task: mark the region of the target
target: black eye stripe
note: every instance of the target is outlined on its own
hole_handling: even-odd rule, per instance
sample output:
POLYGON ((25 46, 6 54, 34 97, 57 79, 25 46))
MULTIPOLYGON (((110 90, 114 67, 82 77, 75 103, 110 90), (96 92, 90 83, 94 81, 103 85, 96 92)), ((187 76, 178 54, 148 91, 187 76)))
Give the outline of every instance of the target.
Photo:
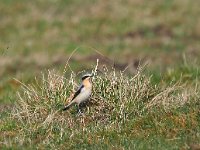
POLYGON ((83 79, 81 80, 83 80, 87 78, 91 76, 85 76, 81 78, 83 79))

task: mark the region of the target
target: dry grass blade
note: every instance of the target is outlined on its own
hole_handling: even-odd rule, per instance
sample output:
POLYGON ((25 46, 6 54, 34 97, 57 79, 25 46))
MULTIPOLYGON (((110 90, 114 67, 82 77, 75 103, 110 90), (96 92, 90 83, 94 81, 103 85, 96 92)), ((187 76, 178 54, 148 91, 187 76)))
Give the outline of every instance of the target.
POLYGON ((73 72, 69 78, 64 78, 64 76, 58 74, 54 71, 48 71, 47 75, 43 74, 41 79, 43 81, 37 81, 37 86, 26 85, 17 80, 15 80, 23 85, 22 91, 19 94, 19 99, 16 106, 11 115, 14 120, 16 120, 21 131, 18 135, 18 143, 31 143, 38 142, 37 139, 43 139, 43 143, 51 143, 50 140, 63 140, 63 137, 69 137, 82 132, 86 132, 88 130, 87 126, 93 126, 94 130, 100 130, 103 124, 105 129, 111 129, 116 126, 122 129, 123 124, 128 121, 135 118, 139 118, 148 113, 152 110, 159 107, 163 108, 167 111, 173 108, 180 107, 186 103, 191 95, 183 88, 175 84, 172 86, 161 89, 151 83, 151 77, 146 77, 139 68, 137 74, 132 77, 128 77, 122 72, 117 72, 114 70, 109 71, 106 67, 99 76, 97 73, 99 60, 94 68, 93 72, 94 76, 93 93, 89 102, 84 116, 77 116, 74 108, 72 108, 66 112, 59 111, 64 105, 66 100, 71 94, 76 87, 75 80, 75 76, 73 72), (34 142, 33 134, 35 138, 34 142))

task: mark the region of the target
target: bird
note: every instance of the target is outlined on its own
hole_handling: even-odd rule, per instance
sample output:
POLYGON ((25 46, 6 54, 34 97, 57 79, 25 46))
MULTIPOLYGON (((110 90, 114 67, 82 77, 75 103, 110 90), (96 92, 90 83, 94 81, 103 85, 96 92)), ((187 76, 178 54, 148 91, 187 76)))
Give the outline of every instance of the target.
POLYGON ((82 82, 80 86, 76 92, 75 93, 73 97, 71 102, 68 105, 64 106, 63 111, 68 110, 73 104, 77 103, 78 107, 78 113, 82 113, 81 110, 81 104, 82 104, 88 100, 92 93, 92 80, 93 74, 86 74, 82 76, 82 82))

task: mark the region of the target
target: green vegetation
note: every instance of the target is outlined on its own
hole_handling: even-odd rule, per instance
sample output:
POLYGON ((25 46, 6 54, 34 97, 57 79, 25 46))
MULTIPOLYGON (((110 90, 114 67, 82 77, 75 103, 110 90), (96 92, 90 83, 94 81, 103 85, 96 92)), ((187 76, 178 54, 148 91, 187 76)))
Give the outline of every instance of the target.
POLYGON ((191 144, 195 144, 199 142, 200 138, 199 134, 200 130, 199 110, 200 106, 199 99, 199 87, 192 84, 185 84, 180 81, 166 86, 160 85, 155 85, 151 83, 151 79, 138 70, 137 74, 130 78, 124 74, 113 71, 106 71, 100 75, 96 75, 93 81, 94 85, 93 94, 84 115, 81 116, 76 113, 75 107, 63 113, 61 109, 64 105, 66 100, 74 88, 75 77, 67 78, 54 72, 49 71, 47 75, 40 75, 43 77, 40 82, 36 81, 39 84, 27 85, 21 83, 23 88, 19 95, 16 105, 8 117, 3 117, 2 123, 0 130, 3 136, 1 138, 2 142, 5 147, 15 147, 22 146, 25 148, 40 148, 79 149, 110 149, 114 148, 121 149, 135 148, 148 149, 164 149, 189 148, 191 144))
POLYGON ((200 1, 182 0, 167 0, 163 1, 157 0, 152 1, 146 0, 125 0, 119 1, 111 0, 107 1, 95 0, 37 0, 33 1, 23 0, 0 0, 0 112, 0 149, 45 149, 167 149, 194 149, 200 147, 200 113, 199 90, 200 74, 199 70, 200 44, 199 40, 200 34, 200 11, 199 7, 200 1), (80 71, 94 71, 97 59, 99 59, 98 72, 94 79, 94 86, 92 98, 85 112, 85 116, 77 116, 75 107, 64 113, 59 111, 79 81, 80 71), (137 66, 143 66, 148 64, 142 72, 137 66), (115 70, 111 69, 114 63, 115 70), (104 64, 109 68, 105 70, 104 64))

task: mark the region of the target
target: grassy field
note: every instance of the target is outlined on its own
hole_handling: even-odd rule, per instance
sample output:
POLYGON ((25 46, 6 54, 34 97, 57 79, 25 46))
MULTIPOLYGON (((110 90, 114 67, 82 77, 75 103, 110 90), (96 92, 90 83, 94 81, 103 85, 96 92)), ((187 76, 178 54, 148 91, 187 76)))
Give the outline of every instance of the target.
POLYGON ((156 0, 152 1, 144 0, 127 0, 119 1, 111 0, 107 1, 103 0, 43 0, 30 1, 26 0, 0 0, 0 112, 0 149, 50 149, 200 149, 200 111, 199 92, 200 74, 199 70, 200 46, 200 28, 199 7, 200 1, 186 0, 168 0, 164 1, 156 0), (77 116, 75 107, 65 113, 57 111, 66 103, 66 99, 79 82, 81 72, 95 70, 97 59, 99 59, 98 70, 94 80, 94 86, 92 98, 85 112, 85 116, 77 116), (139 66, 145 66, 141 71, 139 66), (111 69, 114 65, 115 71, 111 69), (54 83, 52 87, 50 83, 54 83))

